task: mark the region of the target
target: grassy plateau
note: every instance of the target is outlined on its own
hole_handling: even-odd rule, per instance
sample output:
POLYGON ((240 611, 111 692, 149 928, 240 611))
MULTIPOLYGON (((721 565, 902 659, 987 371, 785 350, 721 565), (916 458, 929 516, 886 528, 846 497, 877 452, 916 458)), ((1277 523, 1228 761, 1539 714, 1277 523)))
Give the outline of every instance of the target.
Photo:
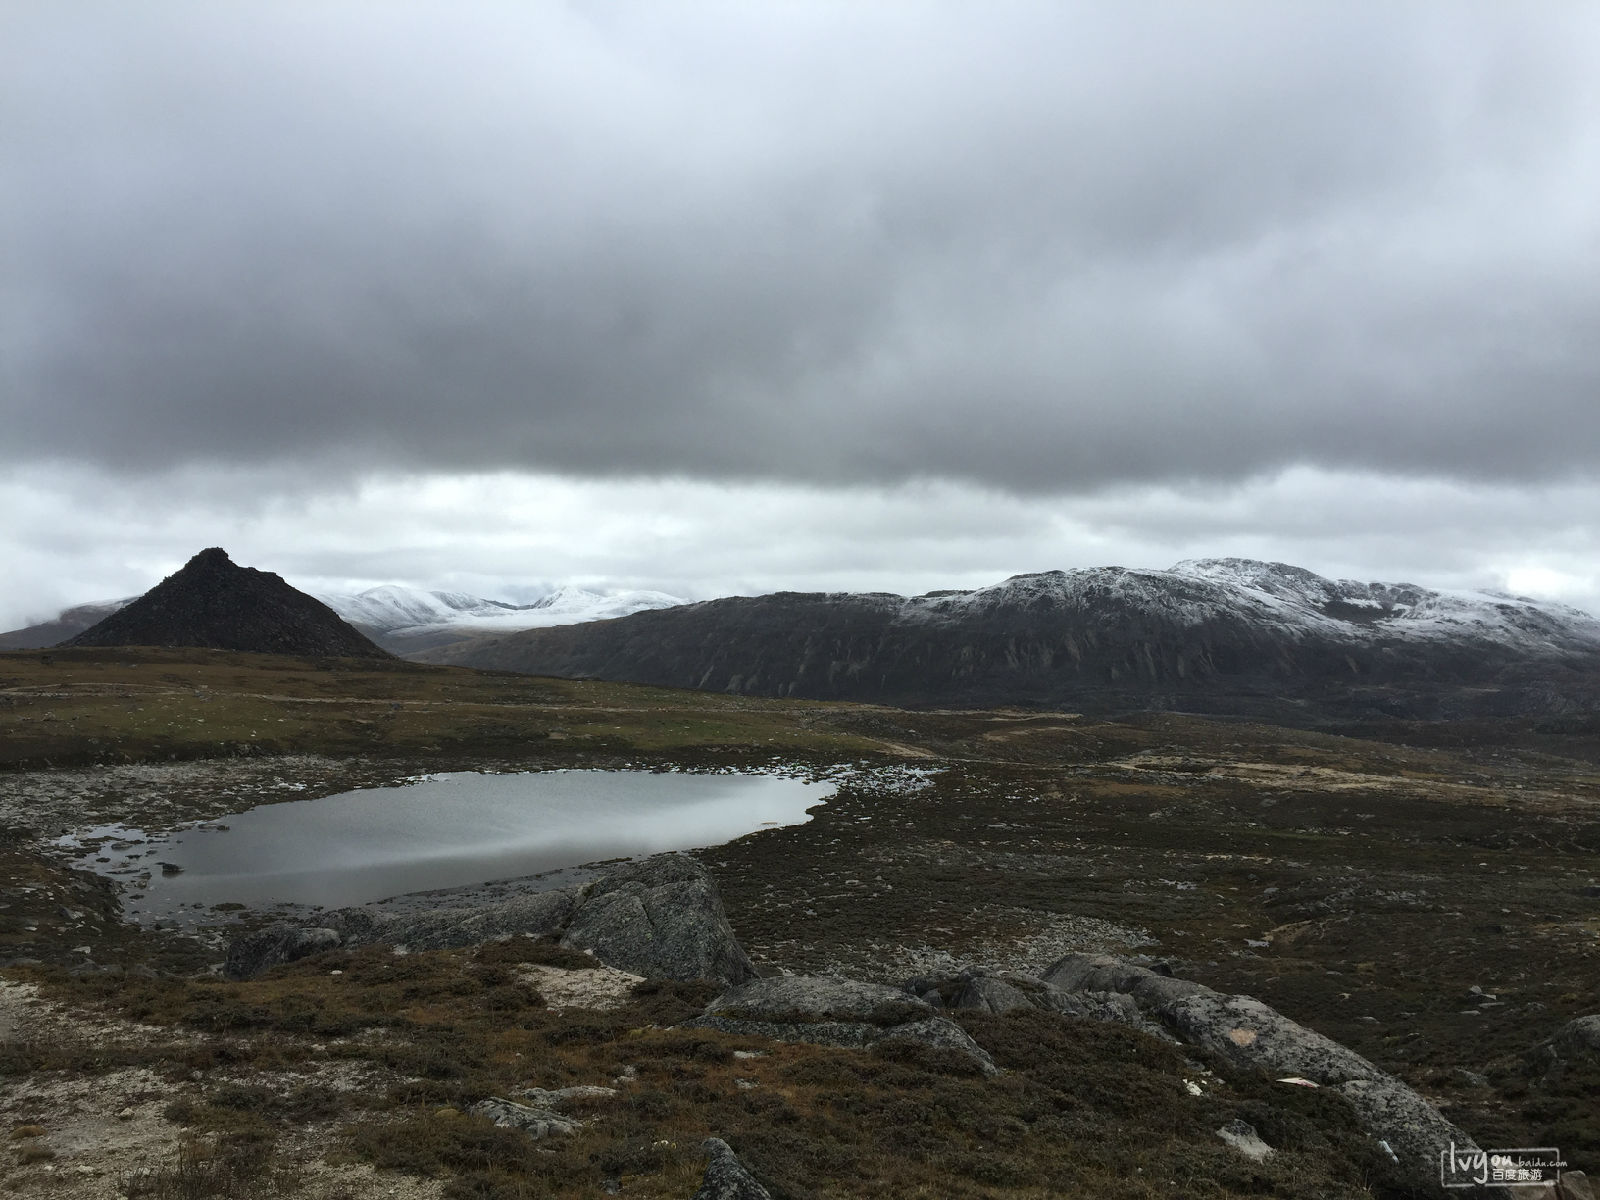
POLYGON ((1533 1080, 1522 1056, 1572 1017, 1600 1011, 1600 723, 1519 721, 1305 730, 1150 712, 1097 721, 1055 711, 906 711, 854 704, 778 701, 437 667, 170 650, 123 649, 0 653, 0 1137, 0 1192, 47 1197, 446 1197, 691 1196, 699 1184, 702 1138, 724 1137, 776 1197, 1379 1197, 1368 1140, 1339 1096, 1230 1072, 1204 1056, 1127 1029, 1036 1013, 956 1015, 1004 1071, 985 1079, 962 1057, 890 1041, 869 1052, 773 1043, 675 1027, 716 993, 711 985, 631 979, 532 938, 400 957, 378 948, 316 956, 238 984, 213 972, 237 913, 189 930, 125 922, 115 883, 72 867, 55 838, 92 825, 128 821, 151 831, 432 771, 622 765, 690 769, 781 766, 837 779, 838 792, 807 821, 696 852, 717 879, 732 926, 762 972, 823 972, 882 982, 974 964, 1034 971, 1075 949, 1145 955, 1218 990, 1252 994, 1409 1082, 1485 1146, 1558 1146, 1571 1166, 1600 1175, 1600 1079, 1533 1080), (609 1088, 567 1102, 576 1130, 535 1141, 468 1112, 481 1099, 579 1085, 609 1088), (1237 1116, 1278 1150, 1255 1163, 1214 1135, 1237 1116))

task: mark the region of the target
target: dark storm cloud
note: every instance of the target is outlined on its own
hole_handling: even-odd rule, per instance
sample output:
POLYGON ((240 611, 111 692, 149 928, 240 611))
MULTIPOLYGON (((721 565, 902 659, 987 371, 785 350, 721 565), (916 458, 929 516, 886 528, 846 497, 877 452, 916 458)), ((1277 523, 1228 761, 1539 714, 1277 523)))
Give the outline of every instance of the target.
POLYGON ((1582 6, 1120 5, 95 5, 12 6, 0 25, 1 382, 6 454, 20 461, 71 460, 140 473, 192 462, 537 469, 876 482, 937 475, 1030 491, 1076 490, 1118 480, 1237 478, 1299 462, 1400 473, 1532 480, 1600 464, 1600 22, 1582 6))

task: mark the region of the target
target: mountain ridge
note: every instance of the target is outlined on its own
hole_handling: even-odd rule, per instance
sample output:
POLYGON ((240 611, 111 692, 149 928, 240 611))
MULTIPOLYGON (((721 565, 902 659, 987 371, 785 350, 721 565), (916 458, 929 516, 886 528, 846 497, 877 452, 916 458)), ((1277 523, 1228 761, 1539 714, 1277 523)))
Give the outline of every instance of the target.
POLYGON ((985 706, 1014 703, 1095 709, 1160 708, 1282 717, 1300 707, 1310 719, 1373 715, 1426 716, 1490 710, 1555 711, 1600 705, 1600 620, 1578 610, 1494 592, 1433 590, 1414 585, 1327 580, 1300 567, 1238 559, 1201 559, 1164 571, 1108 567, 1018 575, 986 588, 903 597, 888 593, 786 593, 717 599, 586 625, 481 638, 417 655, 425 661, 758 695, 865 701, 903 706, 985 706))

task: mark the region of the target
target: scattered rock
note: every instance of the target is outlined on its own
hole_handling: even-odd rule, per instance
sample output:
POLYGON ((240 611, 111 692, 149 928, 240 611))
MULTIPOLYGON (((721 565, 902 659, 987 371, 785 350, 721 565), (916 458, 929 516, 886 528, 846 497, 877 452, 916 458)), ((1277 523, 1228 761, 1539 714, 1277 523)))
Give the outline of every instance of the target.
POLYGON ((702 1143, 702 1149, 709 1161, 700 1187, 691 1200, 771 1200, 770 1193, 754 1179, 726 1142, 713 1136, 702 1143))
POLYGON ((1226 996, 1195 982, 1167 977, 1111 955, 1068 955, 1043 973, 1045 981, 1068 990, 1112 990, 1131 995, 1141 1008, 1157 1017, 1186 1044, 1205 1047, 1242 1071, 1265 1070, 1276 1077, 1291 1075, 1337 1089, 1349 1100, 1372 1137, 1389 1146, 1393 1183, 1423 1195, 1439 1193, 1438 1157, 1450 1144, 1461 1150, 1478 1150, 1470 1137, 1448 1121, 1413 1089, 1347 1048, 1292 1021, 1260 1001, 1245 995, 1226 996))
POLYGON ((818 976, 788 976, 774 979, 756 980, 732 989, 712 1001, 703 1014, 685 1025, 786 1041, 865 1048, 887 1040, 902 1039, 962 1053, 974 1061, 986 1075, 998 1072, 991 1058, 957 1024, 937 1014, 926 1002, 893 987, 818 976))
POLYGON ((1247 1157, 1255 1161, 1262 1161, 1274 1153, 1273 1149, 1262 1140, 1255 1128, 1242 1120, 1236 1118, 1216 1131, 1218 1137, 1247 1157))
POLYGON ((1600 1200, 1600 1193, 1584 1171, 1568 1171, 1562 1173, 1554 1193, 1554 1200, 1600 1200))

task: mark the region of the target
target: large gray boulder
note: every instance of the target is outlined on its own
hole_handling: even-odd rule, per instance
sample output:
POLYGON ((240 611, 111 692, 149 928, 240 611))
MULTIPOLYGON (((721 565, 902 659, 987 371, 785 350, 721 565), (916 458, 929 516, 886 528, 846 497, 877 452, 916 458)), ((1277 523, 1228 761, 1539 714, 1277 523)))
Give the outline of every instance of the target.
POLYGON ((235 938, 229 946, 224 965, 224 973, 229 979, 250 979, 272 966, 295 961, 313 954, 337 948, 342 944, 341 936, 335 929, 323 927, 301 927, 279 922, 235 938))
POLYGON ((1239 1069, 1300 1077, 1339 1091, 1349 1101, 1367 1130, 1385 1149, 1391 1183, 1418 1195, 1447 1196, 1439 1175, 1440 1154, 1453 1145, 1458 1152, 1476 1152, 1476 1144, 1407 1085, 1348 1048, 1294 1022, 1253 997, 1224 995, 1197 983, 1173 978, 1109 955, 1072 954, 1060 960, 1041 974, 1045 981, 1064 990, 1117 991, 1128 995, 1185 1043, 1209 1049, 1239 1069))
POLYGON ((948 1009, 981 1011, 999 1014, 1025 1008, 1040 1009, 1071 1017, 1122 1024, 1166 1040, 1175 1040, 1164 1028, 1146 1019, 1132 996, 1117 992, 1064 990, 1037 977, 1018 972, 974 969, 950 975, 916 977, 903 985, 907 993, 937 999, 948 1009))
POLYGON ((887 1040, 907 1040, 964 1054, 986 1075, 998 1072, 990 1056, 957 1024, 941 1016, 926 1002, 894 987, 819 976, 787 976, 782 978, 755 980, 725 992, 710 1003, 702 1015, 683 1023, 689 1026, 769 1039, 866 1049, 887 1040))
POLYGON ((1600 1013, 1576 1018, 1565 1025, 1552 1037, 1536 1046, 1528 1054, 1528 1061, 1535 1074, 1545 1079, 1558 1079, 1574 1067, 1594 1073, 1600 1070, 1600 1013))
POLYGON ((664 854, 616 868, 586 888, 561 936, 564 946, 589 951, 607 965, 638 975, 686 980, 703 979, 736 985, 755 977, 754 967, 735 937, 724 912, 714 881, 699 862, 682 854, 664 854))
POLYGON ((327 922, 342 933, 346 947, 387 944, 411 951, 448 949, 481 944, 518 935, 541 937, 558 933, 571 917, 579 902, 577 887, 518 895, 506 900, 478 905, 457 905, 390 916, 374 906, 340 910, 328 915, 327 922))
POLYGON ((771 1200, 770 1193, 754 1179, 725 1141, 712 1137, 702 1142, 702 1151, 710 1158, 701 1185, 691 1200, 771 1200))
POLYGON ((414 904, 389 909, 382 905, 360 906, 319 914, 315 929, 280 923, 238 938, 230 945, 224 969, 230 979, 250 979, 269 968, 323 950, 387 944, 410 950, 446 949, 481 944, 514 936, 559 936, 565 946, 592 952, 601 963, 635 974, 682 980, 706 979, 732 986, 754 977, 754 968, 730 928, 713 879, 696 860, 674 852, 621 866, 587 885, 521 893, 506 899, 429 908, 414 904))

